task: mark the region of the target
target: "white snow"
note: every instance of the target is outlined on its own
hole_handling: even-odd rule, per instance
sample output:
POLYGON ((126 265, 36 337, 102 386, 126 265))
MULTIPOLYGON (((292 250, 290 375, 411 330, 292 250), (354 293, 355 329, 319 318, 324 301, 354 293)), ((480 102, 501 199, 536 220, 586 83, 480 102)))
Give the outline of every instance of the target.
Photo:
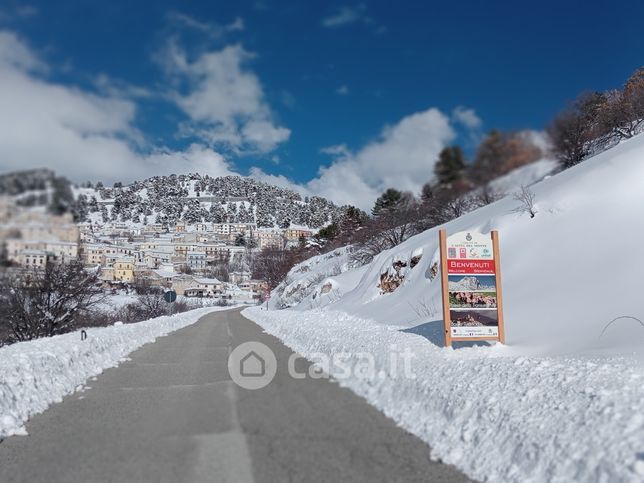
POLYGON ((356 268, 356 263, 351 260, 351 247, 343 247, 324 254, 313 257, 293 267, 285 281, 276 288, 271 295, 270 306, 279 308, 300 305, 310 308, 319 307, 336 299, 348 288, 349 290, 355 286, 362 272, 360 268, 356 268))
POLYGON ((121 324, 108 327, 86 329, 87 339, 82 342, 79 332, 14 344, 0 349, 0 439, 12 435, 26 434, 24 424, 30 417, 47 409, 51 404, 62 401, 63 397, 80 389, 89 378, 97 375, 107 368, 117 366, 130 353, 141 346, 169 333, 194 323, 205 314, 230 308, 208 307, 170 316, 161 317, 134 324, 121 324))
MULTIPOLYGON (((514 212, 519 203, 510 196, 444 225, 448 232, 499 230, 507 345, 443 348, 440 281, 435 265, 438 260, 438 227, 427 231, 380 255, 365 267, 344 272, 343 292, 316 311, 305 297, 291 302, 289 311, 247 309, 244 313, 302 354, 370 351, 381 365, 394 344, 414 350, 417 379, 409 380, 392 376, 369 379, 352 378, 341 381, 432 446, 432 456, 453 464, 474 478, 491 481, 641 481, 644 458, 644 326, 635 319, 644 320, 641 282, 644 264, 642 207, 644 203, 644 136, 640 135, 565 171, 532 185, 536 201, 537 217, 514 212), (380 294, 380 273, 387 272, 395 261, 408 261, 422 249, 422 258, 413 269, 408 262, 403 283, 392 293, 380 294)), ((307 287, 308 294, 319 292, 323 280, 307 287)), ((289 275, 291 285, 299 282, 294 269, 289 275)), ((330 267, 319 266, 315 271, 323 273, 330 267)))
POLYGON ((545 158, 535 162, 521 167, 514 170, 509 173, 494 180, 490 183, 492 190, 506 194, 515 191, 522 186, 529 186, 542 180, 556 171, 557 165, 556 160, 545 158))

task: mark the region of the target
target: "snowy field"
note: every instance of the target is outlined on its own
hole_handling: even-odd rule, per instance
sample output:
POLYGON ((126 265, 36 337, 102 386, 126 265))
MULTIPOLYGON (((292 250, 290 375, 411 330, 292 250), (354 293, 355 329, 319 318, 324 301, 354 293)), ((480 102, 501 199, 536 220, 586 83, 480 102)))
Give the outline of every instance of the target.
POLYGON ((270 312, 248 308, 244 313, 302 354, 370 351, 379 365, 385 361, 392 344, 413 349, 417 380, 396 377, 352 378, 341 381, 432 446, 432 456, 453 464, 476 479, 492 481, 644 481, 644 325, 642 298, 644 221, 641 210, 644 205, 644 135, 637 136, 577 166, 530 186, 535 196, 536 217, 516 211, 521 204, 510 196, 444 225, 448 232, 499 230, 507 345, 443 348, 440 279, 432 269, 438 261, 438 228, 424 232, 377 256, 371 263, 358 269, 334 270, 316 258, 298 265, 290 273, 286 284, 274 291, 270 312), (380 276, 405 263, 402 283, 392 294, 380 292, 380 276), (301 286, 297 299, 284 289, 301 286), (310 283, 312 272, 325 275, 310 283), (412 269, 411 258, 422 257, 412 269), (287 304, 290 310, 276 310, 287 304))
POLYGON ((62 401, 63 397, 81 389, 88 379, 99 374, 108 368, 116 366, 136 349, 176 330, 191 325, 204 315, 211 312, 230 309, 230 307, 208 307, 170 316, 161 317, 138 323, 86 329, 88 339, 81 341, 79 332, 13 344, 0 349, 0 439, 12 435, 26 434, 24 424, 28 418, 45 410, 52 404, 62 401))

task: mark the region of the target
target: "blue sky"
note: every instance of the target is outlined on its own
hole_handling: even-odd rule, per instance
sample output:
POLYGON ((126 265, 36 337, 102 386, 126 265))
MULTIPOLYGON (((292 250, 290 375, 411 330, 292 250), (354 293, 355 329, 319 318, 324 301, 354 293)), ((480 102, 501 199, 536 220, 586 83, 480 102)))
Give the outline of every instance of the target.
POLYGON ((0 1, 0 122, 11 127, 0 138, 0 170, 49 166, 75 180, 129 181, 149 175, 198 170, 215 175, 233 173, 246 174, 367 208, 378 193, 388 186, 416 190, 431 177, 435 156, 445 144, 458 142, 471 152, 477 140, 490 128, 540 130, 564 104, 582 90, 618 88, 641 63, 643 4, 639 2, 612 4, 593 2, 543 2, 521 5, 517 2, 279 2, 269 0, 226 2, 167 1, 145 2, 20 2, 0 1))

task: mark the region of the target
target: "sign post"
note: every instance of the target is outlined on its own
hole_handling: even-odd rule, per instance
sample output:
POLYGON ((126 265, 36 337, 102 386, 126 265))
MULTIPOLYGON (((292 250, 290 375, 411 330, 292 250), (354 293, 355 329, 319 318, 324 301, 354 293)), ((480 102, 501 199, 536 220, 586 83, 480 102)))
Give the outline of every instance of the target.
POLYGON ((445 344, 450 347, 454 341, 466 341, 495 340, 504 343, 505 337, 502 304, 501 277, 498 232, 493 231, 489 234, 470 232, 458 232, 448 237, 445 230, 439 230, 441 280, 445 344))

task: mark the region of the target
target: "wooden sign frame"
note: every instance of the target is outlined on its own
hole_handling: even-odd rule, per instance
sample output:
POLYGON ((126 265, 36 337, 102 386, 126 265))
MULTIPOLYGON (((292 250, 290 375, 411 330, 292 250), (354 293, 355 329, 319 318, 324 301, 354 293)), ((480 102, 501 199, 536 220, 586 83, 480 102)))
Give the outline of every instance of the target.
POLYGON ((494 230, 490 233, 492 243, 495 274, 497 305, 498 337, 452 337, 449 299, 448 270, 447 233, 445 229, 440 229, 439 234, 440 264, 442 297, 445 345, 447 347, 451 346, 453 341, 482 341, 493 340, 505 344, 505 336, 503 312, 502 282, 501 276, 499 241, 498 231, 494 230))

